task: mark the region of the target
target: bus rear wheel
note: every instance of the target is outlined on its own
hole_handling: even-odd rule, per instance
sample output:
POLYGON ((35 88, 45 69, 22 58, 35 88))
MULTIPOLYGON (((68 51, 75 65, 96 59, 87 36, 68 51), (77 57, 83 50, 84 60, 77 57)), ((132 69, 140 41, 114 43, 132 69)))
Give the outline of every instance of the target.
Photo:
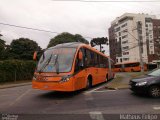
POLYGON ((106 76, 106 82, 109 80, 108 73, 106 76))

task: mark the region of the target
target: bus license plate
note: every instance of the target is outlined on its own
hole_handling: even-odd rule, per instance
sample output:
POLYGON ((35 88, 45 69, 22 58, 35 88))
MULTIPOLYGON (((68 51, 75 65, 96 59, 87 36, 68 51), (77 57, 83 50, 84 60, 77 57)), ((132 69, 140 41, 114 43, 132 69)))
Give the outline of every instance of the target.
POLYGON ((48 88, 48 85, 45 85, 44 88, 48 88))

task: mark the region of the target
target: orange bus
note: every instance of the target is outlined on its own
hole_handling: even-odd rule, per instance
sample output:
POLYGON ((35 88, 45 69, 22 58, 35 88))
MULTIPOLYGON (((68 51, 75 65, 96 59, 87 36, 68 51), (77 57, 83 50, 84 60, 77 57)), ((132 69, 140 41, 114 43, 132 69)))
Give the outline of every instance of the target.
MULTIPOLYGON (((114 71, 117 72, 137 72, 141 71, 141 69, 140 62, 129 62, 125 63, 115 64, 115 66, 114 71)), ((147 71, 147 64, 144 63, 144 71, 147 71)))
MULTIPOLYGON (((113 66, 113 61, 110 58, 93 48, 88 45, 81 43, 73 42, 75 43, 69 43, 59 44, 44 51, 38 63, 33 77, 32 84, 32 88, 37 89, 45 90, 66 91, 74 91, 79 90, 85 88, 89 88, 95 85, 106 81, 114 77, 113 69, 110 68, 113 66), (111 63, 112 65, 111 64, 109 68, 109 63, 111 63)), ((36 59, 36 54, 34 54, 34 59, 36 59)))

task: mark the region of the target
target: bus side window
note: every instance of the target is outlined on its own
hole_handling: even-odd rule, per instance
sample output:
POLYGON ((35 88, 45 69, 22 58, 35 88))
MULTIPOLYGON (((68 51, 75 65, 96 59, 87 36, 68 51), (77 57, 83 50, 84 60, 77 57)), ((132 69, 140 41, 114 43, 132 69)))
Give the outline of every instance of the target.
MULTIPOLYGON (((106 68, 109 68, 109 60, 111 59, 105 58, 105 63, 104 63, 106 68)), ((110 62, 111 64, 111 61, 110 62)))
POLYGON ((82 60, 78 59, 78 53, 77 55, 75 65, 75 72, 76 72, 84 68, 84 53, 82 49, 78 50, 81 51, 83 54, 83 59, 82 60))
POLYGON ((86 67, 90 67, 91 65, 91 55, 89 50, 87 49, 85 49, 85 65, 86 67))
POLYGON ((94 66, 97 67, 98 67, 98 57, 97 53, 94 53, 94 66))
POLYGON ((103 65, 103 58, 100 54, 99 59, 100 57, 99 61, 100 59, 100 68, 101 68, 105 67, 103 65))
POLYGON ((90 66, 94 66, 94 54, 91 50, 90 53, 91 59, 90 63, 90 66))
POLYGON ((100 56, 100 67, 102 68, 106 68, 108 63, 108 61, 104 56, 100 56))

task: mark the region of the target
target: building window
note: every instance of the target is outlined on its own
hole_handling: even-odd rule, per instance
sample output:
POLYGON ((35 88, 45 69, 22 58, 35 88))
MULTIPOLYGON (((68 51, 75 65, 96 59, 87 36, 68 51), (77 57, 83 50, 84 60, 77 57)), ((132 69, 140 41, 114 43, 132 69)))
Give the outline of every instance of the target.
POLYGON ((129 58, 123 58, 124 61, 129 61, 129 58))
POLYGON ((121 43, 124 44, 128 43, 128 40, 124 41, 121 43))
POLYGON ((122 48, 124 49, 129 49, 129 46, 125 46, 125 47, 122 48))
POLYGON ((120 62, 122 62, 122 58, 120 58, 120 62))
POLYGON ((129 37, 127 36, 129 35, 126 35, 122 36, 122 39, 129 37))
POLYGON ((123 55, 129 55, 129 52, 123 52, 123 55))
POLYGON ((121 32, 125 33, 128 32, 128 29, 126 29, 121 32))
POLYGON ((121 36, 121 32, 119 32, 119 36, 121 36))
POLYGON ((127 23, 126 23, 122 25, 121 28, 125 27, 126 25, 127 27, 127 23))
POLYGON ((151 43, 153 43, 152 39, 150 42, 151 43))
POLYGON ((115 33, 116 32, 120 31, 120 27, 119 27, 115 29, 115 33))
POLYGON ((152 35, 150 35, 150 38, 152 38, 152 35))

